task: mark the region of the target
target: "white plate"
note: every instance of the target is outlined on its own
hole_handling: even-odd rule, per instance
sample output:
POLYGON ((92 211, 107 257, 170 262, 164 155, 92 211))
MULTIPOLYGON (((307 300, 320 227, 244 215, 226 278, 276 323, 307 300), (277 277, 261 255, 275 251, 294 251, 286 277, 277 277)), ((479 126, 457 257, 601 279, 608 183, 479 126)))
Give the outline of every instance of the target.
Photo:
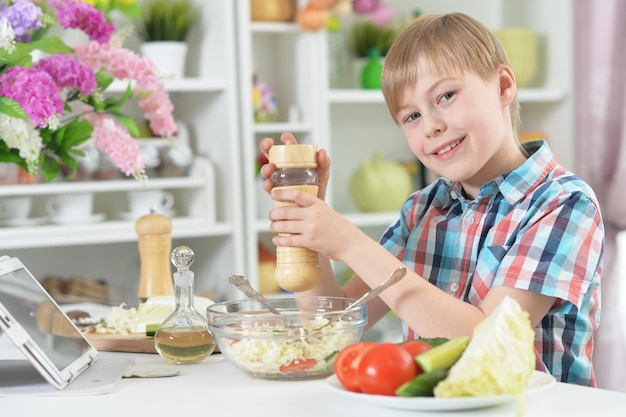
MULTIPOLYGON (((131 212, 126 211, 124 212, 119 212, 117 215, 119 219, 128 221, 132 221, 136 220, 143 215, 137 215, 131 212)), ((155 212, 158 214, 162 214, 170 218, 175 216, 175 211, 173 210, 167 210, 165 211, 159 211, 155 212)), ((146 213, 144 214, 148 214, 150 213, 146 213)))
POLYGON ((47 217, 34 217, 36 218, 8 219, 0 219, 0 226, 15 227, 23 227, 34 226, 43 224, 47 222, 47 217))
POLYGON ((50 216, 50 221, 55 224, 65 225, 74 224, 87 224, 98 223, 104 221, 106 217, 105 213, 97 213, 85 218, 75 218, 61 217, 53 215, 50 216))
MULTIPOLYGON (((449 398, 427 397, 401 397, 365 394, 347 391, 341 384, 335 374, 326 379, 327 385, 330 390, 345 396, 364 402, 388 408, 418 411, 443 411, 466 410, 484 408, 512 401, 514 401, 514 397, 510 395, 504 395, 485 397, 467 397, 449 398)), ((543 372, 535 371, 532 375, 528 386, 524 392, 524 396, 530 395, 551 387, 555 383, 555 379, 550 375, 543 372)))

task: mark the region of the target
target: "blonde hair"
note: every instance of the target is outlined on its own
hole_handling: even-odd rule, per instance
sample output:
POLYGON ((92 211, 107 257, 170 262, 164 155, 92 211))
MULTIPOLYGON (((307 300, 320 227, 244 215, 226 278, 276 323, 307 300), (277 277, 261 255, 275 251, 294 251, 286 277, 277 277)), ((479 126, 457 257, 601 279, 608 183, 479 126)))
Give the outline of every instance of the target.
MULTIPOLYGON (((382 90, 390 113, 395 122, 399 123, 396 117, 400 103, 407 89, 416 85, 419 76, 417 69, 418 58, 435 73, 462 75, 466 72, 472 72, 486 80, 502 65, 509 65, 503 47, 494 34, 478 21, 462 13, 452 13, 443 15, 428 14, 421 16, 412 22, 397 38, 386 56, 382 76, 382 90)), ((513 131, 516 137, 520 126, 520 113, 518 101, 516 97, 510 107, 513 131)))

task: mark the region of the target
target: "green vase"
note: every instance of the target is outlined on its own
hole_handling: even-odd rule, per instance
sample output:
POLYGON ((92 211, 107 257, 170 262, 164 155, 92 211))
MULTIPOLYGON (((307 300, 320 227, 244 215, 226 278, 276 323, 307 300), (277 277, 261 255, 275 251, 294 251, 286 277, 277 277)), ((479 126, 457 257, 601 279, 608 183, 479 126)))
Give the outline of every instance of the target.
POLYGON ((364 89, 381 89, 381 77, 383 66, 379 48, 370 48, 369 56, 369 60, 363 68, 361 74, 361 87, 364 89))

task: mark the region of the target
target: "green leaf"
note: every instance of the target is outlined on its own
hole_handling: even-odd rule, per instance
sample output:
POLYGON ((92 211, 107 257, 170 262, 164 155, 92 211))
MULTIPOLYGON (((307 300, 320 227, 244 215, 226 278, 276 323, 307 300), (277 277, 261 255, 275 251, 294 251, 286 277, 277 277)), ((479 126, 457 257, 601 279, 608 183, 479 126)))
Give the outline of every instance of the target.
POLYGON ((0 148, 0 162, 13 163, 17 164, 26 170, 26 163, 23 158, 19 157, 19 151, 14 149, 10 149, 6 146, 5 149, 0 148))
POLYGON ((139 137, 140 134, 139 129, 137 124, 133 118, 123 113, 119 112, 110 112, 109 114, 115 117, 129 132, 133 137, 139 137))
POLYGON ((121 106, 127 102, 133 95, 132 89, 130 84, 129 84, 126 89, 124 93, 118 101, 119 105, 121 106))
POLYGON ((96 75, 96 80, 98 87, 102 90, 106 90, 115 79, 115 78, 106 73, 102 71, 99 71, 96 75))
POLYGON ((103 110, 107 110, 114 109, 118 110, 122 107, 120 106, 124 103, 120 103, 120 99, 109 97, 102 102, 103 104, 103 110))
POLYGON ((28 116, 24 110, 17 102, 10 98, 1 95, 0 100, 0 112, 5 114, 10 117, 22 119, 27 119, 28 116))
POLYGON ((21 66, 26 68, 30 68, 32 61, 32 57, 29 55, 32 50, 31 44, 17 43, 16 42, 15 49, 12 54, 8 54, 6 50, 0 48, 0 66, 6 66, 7 68, 11 66, 21 66))
POLYGON ((43 174, 47 181, 52 181, 58 174, 60 168, 58 163, 56 159, 48 155, 44 155, 43 160, 41 166, 41 173, 43 174))
POLYGON ((17 42, 15 46, 15 49, 12 54, 8 54, 4 49, 0 49, 0 65, 15 66, 20 66, 30 68, 32 62, 32 58, 30 54, 33 50, 38 50, 51 55, 57 55, 61 53, 69 54, 73 53, 73 49, 64 42, 57 36, 50 36, 48 37, 42 38, 26 43, 17 42))
POLYGON ((48 54, 53 55, 57 55, 61 53, 69 54, 73 53, 74 50, 64 42, 57 36, 49 36, 35 41, 30 43, 31 50, 36 49, 48 54))
POLYGON ((68 153, 76 157, 84 157, 86 154, 83 150, 75 148, 72 148, 68 150, 68 153))
POLYGON ((65 148, 71 148, 79 145, 83 143, 90 138, 93 131, 93 126, 88 122, 84 120, 74 120, 62 128, 65 130, 65 138, 63 142, 65 148))

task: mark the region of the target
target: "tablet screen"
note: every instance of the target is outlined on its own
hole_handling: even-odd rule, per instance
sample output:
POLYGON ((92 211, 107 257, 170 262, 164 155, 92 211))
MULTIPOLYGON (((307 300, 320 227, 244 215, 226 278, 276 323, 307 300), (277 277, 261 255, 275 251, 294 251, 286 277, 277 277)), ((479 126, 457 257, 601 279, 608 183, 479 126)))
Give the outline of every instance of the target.
POLYGON ((24 329, 39 348, 60 371, 80 357, 90 348, 89 344, 77 329, 64 317, 62 312, 36 280, 22 267, 14 270, 0 274, 0 303, 15 319, 24 329))

